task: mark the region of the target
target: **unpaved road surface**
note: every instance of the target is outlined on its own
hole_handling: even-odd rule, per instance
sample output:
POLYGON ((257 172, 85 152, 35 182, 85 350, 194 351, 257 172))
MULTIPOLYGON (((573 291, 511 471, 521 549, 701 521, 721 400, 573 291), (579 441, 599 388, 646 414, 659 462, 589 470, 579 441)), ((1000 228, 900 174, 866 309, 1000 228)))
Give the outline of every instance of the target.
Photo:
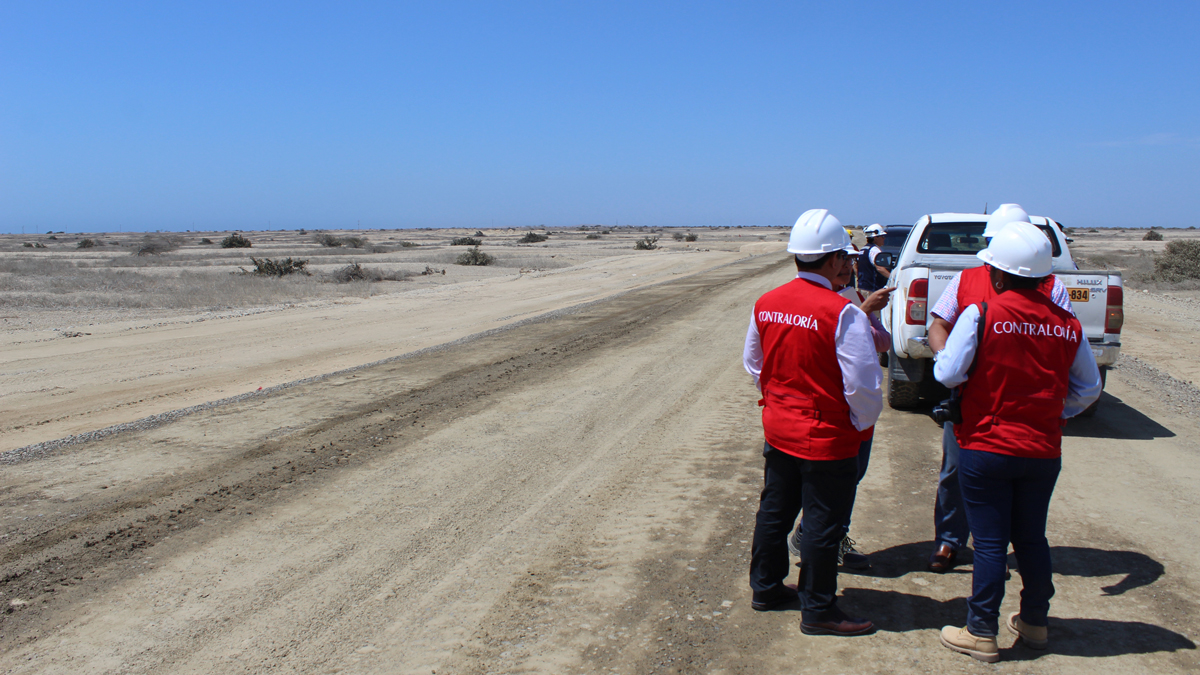
MULTIPOLYGON (((820 672, 1196 672, 1200 665, 1194 641, 1200 633, 1200 460, 1195 413, 1172 402, 1195 391, 1145 362, 1132 360, 1111 374, 1099 416, 1071 422, 1049 528, 1057 569, 1050 652, 1029 652, 1002 635, 1003 662, 986 667, 938 645, 937 629, 964 620, 970 565, 943 576, 926 573, 940 432, 924 414, 886 411, 877 428, 871 468, 860 490, 852 534, 875 561, 870 573, 841 575, 844 608, 875 619, 880 631, 860 638, 803 637, 798 610, 755 614, 749 607, 748 552, 761 469, 758 397, 739 360, 752 300, 793 276, 789 261, 766 255, 735 262, 405 358, 199 412, 170 424, 67 447, 0 468, 0 604, 0 670, 16 673, 152 673, 820 672)), ((1020 576, 1014 573, 1004 611, 1015 608, 1020 576)))

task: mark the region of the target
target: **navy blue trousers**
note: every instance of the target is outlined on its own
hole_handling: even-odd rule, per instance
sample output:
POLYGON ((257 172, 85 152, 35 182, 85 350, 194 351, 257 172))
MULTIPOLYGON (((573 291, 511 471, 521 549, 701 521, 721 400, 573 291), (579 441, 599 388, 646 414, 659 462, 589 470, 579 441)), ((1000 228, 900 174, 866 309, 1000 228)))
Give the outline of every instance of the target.
POLYGON ((943 454, 935 505, 935 539, 937 545, 946 544, 957 551, 967 545, 970 533, 962 501, 959 474, 959 459, 960 449, 954 433, 953 423, 946 423, 943 428, 942 446, 943 454))
POLYGON ((1061 466, 1061 458, 1049 459, 1022 458, 964 448, 959 451, 958 480, 974 546, 974 564, 972 594, 968 601, 967 627, 972 634, 983 637, 998 635, 999 611, 1004 596, 1007 552, 1010 541, 1014 550, 1023 586, 1021 594, 1020 612, 1023 622, 1033 626, 1046 626, 1050 600, 1054 593, 1050 552, 1045 532, 1049 504, 1061 466))
POLYGON ((790 562, 786 540, 802 508, 805 522, 801 543, 802 562, 799 585, 802 614, 804 622, 832 621, 841 615, 836 606, 837 580, 837 554, 844 534, 843 525, 852 505, 858 476, 858 461, 856 457, 839 460, 819 461, 798 458, 773 448, 769 443, 764 446, 764 486, 760 498, 751 552, 750 585, 755 592, 770 593, 788 576, 790 562))

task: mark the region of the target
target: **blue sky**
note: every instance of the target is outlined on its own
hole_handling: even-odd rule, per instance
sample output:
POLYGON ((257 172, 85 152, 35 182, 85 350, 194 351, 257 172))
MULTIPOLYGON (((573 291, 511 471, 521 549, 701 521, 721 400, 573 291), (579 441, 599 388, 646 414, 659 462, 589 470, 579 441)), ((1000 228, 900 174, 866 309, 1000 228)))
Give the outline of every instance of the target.
POLYGON ((978 3, 629 3, 611 2, 505 3, 76 3, 12 1, 0 4, 0 232, 300 228, 626 224, 663 226, 790 225, 806 208, 829 208, 846 223, 911 222, 928 211, 973 211, 1008 200, 1076 226, 1199 226, 1194 200, 1200 168, 1200 3, 1032 2, 978 3))

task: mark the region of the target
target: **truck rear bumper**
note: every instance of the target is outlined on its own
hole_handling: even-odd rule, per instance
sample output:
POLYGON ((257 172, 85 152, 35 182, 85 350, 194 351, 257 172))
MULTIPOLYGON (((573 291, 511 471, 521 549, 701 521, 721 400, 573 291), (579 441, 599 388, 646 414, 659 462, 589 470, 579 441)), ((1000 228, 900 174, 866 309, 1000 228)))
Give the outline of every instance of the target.
POLYGON ((1104 342, 1098 342, 1088 341, 1097 365, 1102 366, 1108 366, 1116 363, 1120 352, 1120 343, 1104 342))

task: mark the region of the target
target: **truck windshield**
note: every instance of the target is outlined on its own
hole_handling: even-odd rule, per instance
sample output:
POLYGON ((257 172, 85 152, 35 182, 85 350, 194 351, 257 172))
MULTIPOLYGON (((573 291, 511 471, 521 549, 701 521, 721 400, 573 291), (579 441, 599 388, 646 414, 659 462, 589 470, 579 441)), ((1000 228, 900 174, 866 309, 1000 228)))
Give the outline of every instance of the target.
POLYGON ((959 222, 955 223, 931 223, 926 227, 918 244, 918 252, 928 254, 973 255, 986 247, 986 242, 982 235, 985 224, 980 222, 959 222))

